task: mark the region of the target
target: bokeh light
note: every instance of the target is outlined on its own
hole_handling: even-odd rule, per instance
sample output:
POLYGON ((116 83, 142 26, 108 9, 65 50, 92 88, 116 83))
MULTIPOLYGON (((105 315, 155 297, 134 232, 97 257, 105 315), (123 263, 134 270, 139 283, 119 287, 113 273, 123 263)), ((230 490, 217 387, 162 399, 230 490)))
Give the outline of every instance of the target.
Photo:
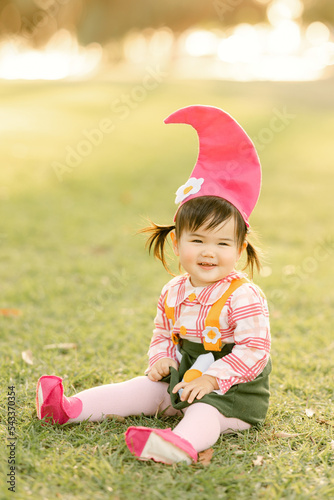
POLYGON ((330 38, 330 31, 329 29, 324 23, 320 22, 313 22, 307 27, 306 32, 306 39, 313 45, 318 46, 326 43, 329 42, 330 38))
POLYGON ((54 80, 62 79, 68 77, 83 77, 93 72, 98 66, 102 57, 102 49, 100 45, 96 43, 84 48, 79 46, 75 37, 69 32, 65 30, 59 30, 53 36, 46 45, 43 50, 32 49, 27 46, 22 39, 14 38, 0 44, 0 78, 12 80, 18 79, 35 80, 39 79, 54 80))
POLYGON ((204 23, 178 30, 173 30, 167 26, 139 28, 133 27, 118 38, 113 38, 103 43, 98 42, 80 43, 76 30, 72 27, 58 29, 56 17, 41 8, 29 21, 20 11, 19 4, 8 3, 0 9, 0 27, 2 31, 0 42, 0 79, 40 79, 53 80, 69 78, 88 78, 97 73, 102 72, 111 78, 122 77, 124 72, 131 76, 137 74, 139 69, 151 64, 163 64, 169 75, 175 78, 202 78, 246 80, 272 80, 276 81, 311 80, 323 78, 333 66, 333 54, 334 40, 331 26, 322 21, 305 22, 302 17, 306 8, 301 0, 254 0, 254 4, 260 5, 264 15, 262 22, 240 22, 232 25, 225 22, 224 13, 237 13, 244 8, 242 2, 220 4, 220 14, 209 23, 204 23), (45 31, 49 32, 49 37, 45 40, 45 31))
POLYGON ((304 9, 303 3, 299 0, 275 0, 267 7, 267 16, 270 23, 274 26, 276 26, 282 22, 289 20, 295 19, 299 18, 302 14, 304 9))
POLYGON ((188 54, 195 57, 199 56, 197 57, 214 54, 217 49, 218 42, 216 36, 212 32, 204 30, 193 30, 189 32, 186 38, 185 44, 185 48, 188 54))
POLYGON ((269 33, 268 40, 268 50, 273 54, 290 54, 296 52, 300 48, 301 40, 300 26, 294 21, 285 20, 276 25, 273 30, 269 33))

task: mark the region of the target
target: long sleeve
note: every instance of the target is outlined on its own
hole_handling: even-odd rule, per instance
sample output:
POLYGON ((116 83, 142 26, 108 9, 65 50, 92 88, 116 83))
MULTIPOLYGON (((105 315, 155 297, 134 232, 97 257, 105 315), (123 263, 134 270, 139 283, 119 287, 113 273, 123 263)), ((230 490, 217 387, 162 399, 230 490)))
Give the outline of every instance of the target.
POLYGON ((177 361, 176 354, 176 347, 173 343, 171 337, 171 325, 170 325, 165 312, 165 301, 168 289, 166 285, 163 289, 158 302, 157 313, 154 322, 155 326, 148 353, 149 357, 149 367, 146 373, 148 372, 155 362, 162 358, 170 358, 177 361))
MULTIPOLYGON (((228 327, 225 331, 228 337, 233 336, 234 346, 231 353, 227 355, 223 358, 214 362, 205 373, 212 376, 216 377, 222 393, 226 393, 231 386, 253 380, 263 371, 269 359, 270 343, 270 336, 269 315, 266 301, 259 291, 254 285, 250 284, 241 287, 231 296, 228 304, 227 321, 228 327)), ((224 334, 222 339, 224 343, 224 334)))

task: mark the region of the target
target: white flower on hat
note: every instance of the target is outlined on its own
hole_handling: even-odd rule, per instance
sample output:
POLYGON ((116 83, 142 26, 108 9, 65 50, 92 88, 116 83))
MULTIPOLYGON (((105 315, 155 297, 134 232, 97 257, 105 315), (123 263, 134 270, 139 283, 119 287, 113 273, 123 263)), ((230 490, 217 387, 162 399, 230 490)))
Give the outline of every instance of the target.
POLYGON ((187 198, 187 197, 200 191, 202 185, 204 181, 203 177, 198 179, 194 177, 192 177, 183 185, 177 190, 176 195, 175 203, 177 204, 180 203, 187 198))
POLYGON ((207 343, 215 344, 221 337, 220 332, 217 327, 207 326, 203 332, 203 334, 202 332, 204 338, 207 343))

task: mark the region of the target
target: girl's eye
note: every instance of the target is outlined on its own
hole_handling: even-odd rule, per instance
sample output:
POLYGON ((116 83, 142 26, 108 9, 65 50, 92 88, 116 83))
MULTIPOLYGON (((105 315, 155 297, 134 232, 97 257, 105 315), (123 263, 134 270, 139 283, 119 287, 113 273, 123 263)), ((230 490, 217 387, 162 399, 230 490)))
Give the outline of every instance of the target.
POLYGON ((228 244, 224 242, 219 243, 220 246, 228 246, 228 244))
POLYGON ((202 240, 201 240, 196 239, 192 240, 192 242, 197 243, 202 243, 202 240))

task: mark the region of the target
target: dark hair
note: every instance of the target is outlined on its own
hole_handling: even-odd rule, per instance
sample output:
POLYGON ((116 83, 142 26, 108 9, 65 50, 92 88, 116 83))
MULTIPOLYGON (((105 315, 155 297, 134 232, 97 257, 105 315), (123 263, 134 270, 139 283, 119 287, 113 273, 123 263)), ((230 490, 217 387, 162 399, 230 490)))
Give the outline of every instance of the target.
POLYGON ((214 196, 202 196, 190 200, 182 205, 178 210, 175 221, 175 225, 158 225, 151 221, 151 226, 142 229, 140 232, 149 234, 147 245, 151 253, 152 248, 154 256, 160 260, 167 271, 171 274, 166 261, 165 252, 165 246, 168 235, 174 229, 178 241, 183 231, 195 232, 199 227, 203 226, 207 229, 212 229, 217 227, 223 222, 233 218, 235 222, 235 229, 237 244, 238 248, 241 250, 243 243, 247 240, 247 261, 244 270, 249 266, 251 278, 253 275, 254 265, 259 272, 261 266, 259 256, 259 251, 246 239, 247 231, 247 227, 239 211, 230 203, 222 198, 214 196))

